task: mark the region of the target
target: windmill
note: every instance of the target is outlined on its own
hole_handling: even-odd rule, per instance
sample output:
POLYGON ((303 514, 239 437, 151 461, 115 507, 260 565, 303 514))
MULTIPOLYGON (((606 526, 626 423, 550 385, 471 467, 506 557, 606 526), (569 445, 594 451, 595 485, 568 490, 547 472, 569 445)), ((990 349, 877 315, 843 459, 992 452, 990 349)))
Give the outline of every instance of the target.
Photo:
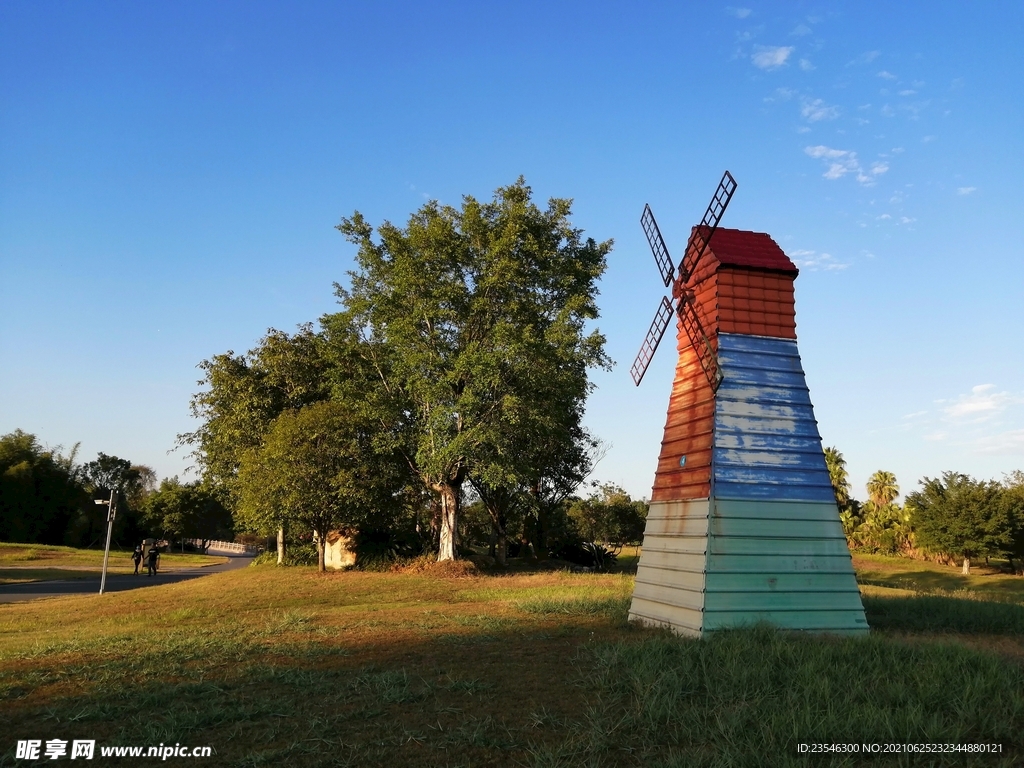
POLYGON ((631 619, 701 637, 721 629, 764 621, 787 629, 863 635, 867 626, 796 343, 794 284, 798 269, 768 234, 718 228, 738 183, 727 170, 699 224, 693 227, 683 256, 675 268, 649 205, 640 220, 666 287, 672 286, 672 299, 663 298, 630 374, 638 386, 674 315, 677 321, 678 358, 630 612, 631 619))

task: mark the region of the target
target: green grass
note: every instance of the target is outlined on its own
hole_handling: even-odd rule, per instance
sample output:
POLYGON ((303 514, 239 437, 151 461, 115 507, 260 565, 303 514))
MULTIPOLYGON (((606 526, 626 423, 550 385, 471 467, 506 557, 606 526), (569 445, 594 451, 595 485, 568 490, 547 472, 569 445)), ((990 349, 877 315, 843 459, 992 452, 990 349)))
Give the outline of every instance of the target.
MULTIPOLYGON (((1024 668, 1004 664, 996 655, 980 654, 957 644, 910 646, 877 635, 863 639, 826 640, 781 634, 766 627, 720 633, 705 641, 682 639, 665 634, 646 637, 638 642, 617 642, 586 651, 577 662, 582 684, 594 692, 591 710, 561 744, 535 752, 535 766, 601 765, 628 756, 641 765, 717 766, 738 765, 805 765, 806 759, 796 753, 796 743, 996 742, 1024 747, 1024 668)), ((913 758, 893 764, 921 764, 913 758)))
POLYGON ((1021 765, 1024 755, 1024 621, 1013 581, 970 582, 958 592, 941 592, 913 561, 869 561, 866 566, 886 585, 864 587, 871 637, 845 640, 779 633, 763 628, 723 633, 699 642, 626 624, 632 578, 619 574, 544 573, 446 578, 430 573, 318 573, 308 567, 242 569, 192 581, 133 591, 0 605, 0 707, 8 740, 0 745, 0 766, 28 764, 13 758, 14 741, 20 738, 90 738, 106 745, 175 743, 214 746, 217 766, 560 766, 1021 765), (1000 741, 1007 751, 1001 758, 916 760, 879 758, 856 762, 797 756, 797 742, 842 741, 1000 741))

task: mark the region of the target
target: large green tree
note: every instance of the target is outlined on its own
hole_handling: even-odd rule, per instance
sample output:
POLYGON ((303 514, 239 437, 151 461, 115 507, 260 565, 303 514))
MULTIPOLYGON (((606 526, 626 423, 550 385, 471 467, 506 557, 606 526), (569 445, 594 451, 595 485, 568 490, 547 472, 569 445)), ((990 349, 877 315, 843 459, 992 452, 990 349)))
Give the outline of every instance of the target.
POLYGON ((176 477, 163 480, 158 489, 144 500, 143 517, 151 532, 165 538, 177 538, 182 541, 182 548, 186 538, 200 539, 200 548, 205 550, 211 540, 227 540, 233 536, 232 517, 222 500, 222 494, 198 482, 182 483, 176 477))
POLYGON ((835 447, 825 447, 824 456, 837 504, 840 510, 845 510, 851 499, 851 488, 845 459, 840 451, 835 447))
MULTIPOLYGON (((191 398, 191 414, 200 421, 199 429, 178 436, 179 445, 189 447, 207 486, 226 492, 226 502, 233 510, 238 498, 237 477, 242 458, 248 451, 258 451, 271 424, 283 412, 326 400, 330 395, 330 362, 324 355, 323 337, 306 324, 292 335, 271 328, 256 347, 245 354, 235 354, 232 350, 198 364, 205 376, 197 383, 204 389, 191 398)), ((278 528, 278 554, 283 560, 285 547, 284 528, 278 528)))
POLYGON ((288 521, 314 533, 318 548, 319 571, 324 571, 324 546, 329 532, 338 527, 359 527, 371 522, 379 528, 379 517, 393 512, 402 477, 392 456, 379 454, 374 448, 374 425, 362 422, 343 402, 326 401, 282 413, 273 423, 261 447, 247 453, 242 460, 238 477, 238 518, 242 525, 257 531, 288 521))
MULTIPOLYGON (((571 200, 551 199, 544 211, 532 202, 530 189, 523 180, 497 190, 491 203, 465 196, 461 209, 430 202, 410 217, 404 229, 385 221, 376 231, 357 211, 337 227, 359 250, 349 289, 336 288, 343 310, 322 320, 334 337, 355 348, 376 375, 374 398, 381 406, 381 428, 400 433, 395 443, 403 450, 409 467, 438 500, 440 561, 457 558, 457 533, 462 487, 474 465, 493 461, 508 445, 503 433, 523 412, 525 429, 534 423, 527 412, 538 412, 536 398, 552 386, 540 378, 554 374, 556 359, 572 380, 573 391, 560 400, 580 406, 587 390, 586 369, 609 364, 603 352, 604 337, 585 326, 597 317, 596 282, 604 270, 611 241, 596 243, 570 224, 571 200)), ((506 462, 529 460, 506 454, 506 462)))
POLYGON ((963 574, 969 574, 971 559, 1004 551, 1011 545, 1010 526, 1006 509, 1001 502, 1001 486, 993 481, 979 481, 962 473, 945 472, 940 479, 924 478, 921 482, 921 489, 908 495, 907 500, 918 544, 928 550, 961 557, 963 574))
POLYGON ((205 376, 197 383, 205 389, 191 397, 191 413, 200 423, 198 430, 178 436, 179 445, 190 447, 205 481, 215 487, 225 489, 232 498, 236 491, 235 483, 242 455, 248 450, 259 447, 272 422, 283 412, 327 399, 330 394, 328 375, 329 364, 323 353, 323 338, 308 325, 303 325, 292 335, 271 328, 256 347, 245 354, 235 354, 232 350, 198 364, 205 376))
POLYGON ((1009 544, 1007 548, 1011 569, 1020 569, 1024 574, 1024 471, 1016 470, 1005 477, 1003 483, 1003 491, 1001 497, 1001 512, 1005 517, 1009 530, 1009 544))
POLYGON ((68 455, 62 455, 60 448, 48 449, 41 445, 36 436, 19 429, 0 437, 0 540, 15 542, 57 544, 63 543, 69 525, 86 505, 88 497, 81 482, 80 469, 75 463, 76 446, 68 455))
POLYGON ((883 470, 878 470, 869 477, 866 487, 870 501, 878 507, 883 507, 893 503, 899 495, 899 486, 895 475, 891 472, 883 470))

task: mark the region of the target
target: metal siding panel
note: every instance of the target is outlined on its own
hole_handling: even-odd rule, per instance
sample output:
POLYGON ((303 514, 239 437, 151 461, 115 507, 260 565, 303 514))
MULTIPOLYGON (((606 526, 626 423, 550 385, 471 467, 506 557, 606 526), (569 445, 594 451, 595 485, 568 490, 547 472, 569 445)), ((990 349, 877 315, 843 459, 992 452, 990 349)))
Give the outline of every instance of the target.
MULTIPOLYGON (((814 553, 794 554, 754 554, 712 553, 707 556, 707 569, 709 574, 726 574, 743 573, 780 575, 786 573, 799 575, 805 572, 824 575, 841 574, 853 576, 852 560, 847 550, 834 554, 818 554, 814 553)), ((832 549, 839 551, 838 541, 832 549)))
POLYGON ((834 611, 863 611, 859 592, 856 588, 851 591, 811 591, 807 590, 768 592, 739 591, 707 592, 704 611, 708 614, 736 612, 791 611, 808 613, 812 618, 814 613, 834 611))
POLYGON ((762 622, 768 623, 780 628, 818 632, 864 634, 868 633, 868 626, 862 610, 851 610, 817 611, 813 612, 784 611, 758 611, 704 612, 704 632, 747 626, 762 622))
POLYGON ((629 620, 637 621, 650 626, 666 627, 679 634, 700 637, 703 618, 703 613, 698 610, 689 610, 634 596, 629 615, 629 620))
POLYGON ((834 520, 793 520, 746 518, 728 518, 714 517, 711 522, 711 535, 717 537, 759 537, 813 539, 839 539, 844 537, 841 524, 838 518, 834 520))
POLYGON ((676 632, 699 635, 704 598, 704 584, 710 499, 682 501, 656 501, 651 504, 646 523, 644 540, 630 610, 630 618, 648 624, 671 627, 676 632))
POLYGON ((764 621, 786 628, 819 631, 864 632, 867 626, 849 552, 833 498, 827 503, 803 503, 791 501, 714 500, 710 520, 705 602, 705 631, 764 621))
POLYGON ((733 517, 771 519, 781 518, 793 520, 836 520, 838 512, 833 498, 824 503, 808 503, 798 502, 786 503, 784 507, 777 503, 771 502, 745 500, 715 499, 715 516, 723 518, 733 517))
POLYGON ((720 537, 710 537, 707 544, 709 555, 762 555, 796 557, 835 556, 844 556, 849 558, 849 552, 845 538, 827 539, 829 540, 796 538, 738 537, 720 537))
POLYGON ((719 593, 743 591, 753 595, 780 592, 858 592, 858 586, 854 574, 848 570, 849 562, 845 572, 822 573, 805 570, 801 572, 780 572, 781 569, 755 572, 725 572, 714 570, 709 562, 709 571, 706 577, 705 588, 708 593, 719 593))
POLYGON ((795 340, 727 334, 719 334, 719 349, 724 379, 716 398, 712 486, 717 499, 752 499, 832 502, 834 497, 795 340))
MULTIPOLYGON (((728 483, 716 480, 716 495, 721 498, 742 499, 777 499, 781 492, 773 485, 753 485, 746 483, 728 483)), ((785 490, 786 500, 810 502, 824 502, 830 499, 834 500, 834 495, 831 487, 816 486, 804 487, 793 486, 785 490)))
POLYGON ((676 570, 686 572, 704 573, 707 562, 707 556, 703 544, 700 552, 667 551, 649 546, 644 546, 641 555, 643 566, 655 568, 662 570, 676 570))

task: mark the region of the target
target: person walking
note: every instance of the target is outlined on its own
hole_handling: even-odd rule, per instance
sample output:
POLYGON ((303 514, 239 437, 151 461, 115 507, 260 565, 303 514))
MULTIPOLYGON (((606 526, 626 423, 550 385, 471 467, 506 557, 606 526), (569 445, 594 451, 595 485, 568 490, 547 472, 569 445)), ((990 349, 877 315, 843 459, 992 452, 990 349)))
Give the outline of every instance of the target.
POLYGON ((157 572, 159 557, 159 550, 155 542, 151 546, 147 553, 147 576, 155 576, 157 572))
POLYGON ((141 544, 137 544, 132 555, 132 559, 134 564, 134 574, 138 576, 143 557, 143 549, 141 544))

